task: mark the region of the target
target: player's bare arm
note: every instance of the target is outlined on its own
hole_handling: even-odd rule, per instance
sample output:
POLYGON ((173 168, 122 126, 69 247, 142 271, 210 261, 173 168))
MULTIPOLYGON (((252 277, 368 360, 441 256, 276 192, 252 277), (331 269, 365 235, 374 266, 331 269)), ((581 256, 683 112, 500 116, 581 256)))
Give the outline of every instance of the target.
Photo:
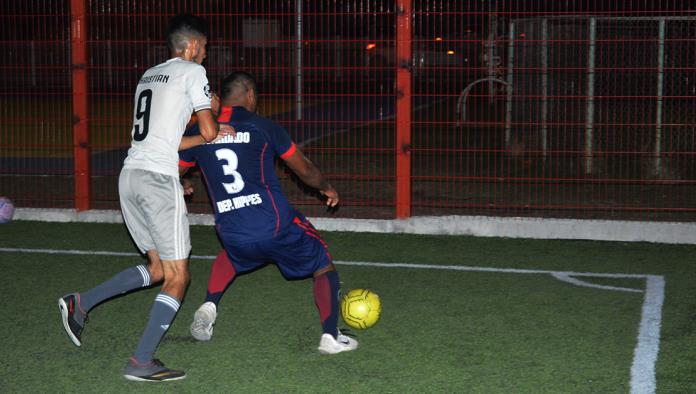
POLYGON ((184 195, 187 196, 194 194, 194 189, 193 184, 190 178, 192 174, 187 172, 190 167, 179 165, 179 169, 180 181, 182 185, 184 191, 184 195))
POLYGON ((185 197, 186 196, 191 196, 194 192, 193 184, 189 178, 181 178, 182 187, 184 192, 185 197))
POLYGON ((327 197, 326 205, 330 207, 335 207, 339 202, 339 196, 336 190, 328 182, 317 167, 298 149, 289 156, 284 158, 286 165, 308 186, 318 189, 320 193, 327 197))
POLYGON ((229 135, 234 135, 235 131, 233 127, 226 124, 218 124, 214 118, 210 109, 204 109, 196 113, 200 131, 200 135, 182 137, 179 147, 180 151, 204 144, 229 135))
POLYGON ((202 137, 206 142, 210 142, 216 138, 218 133, 220 129, 220 126, 215 119, 211 110, 209 109, 205 109, 195 113, 197 114, 200 133, 202 137))
POLYGON ((212 93, 211 104, 211 110, 214 116, 218 116, 220 111, 220 107, 221 105, 219 96, 215 93, 212 93))

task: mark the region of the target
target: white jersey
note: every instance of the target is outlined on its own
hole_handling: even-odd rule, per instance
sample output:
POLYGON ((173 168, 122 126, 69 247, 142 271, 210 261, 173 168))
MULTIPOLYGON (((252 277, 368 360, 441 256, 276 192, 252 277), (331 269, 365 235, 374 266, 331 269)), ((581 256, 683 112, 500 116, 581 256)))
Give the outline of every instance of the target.
POLYGON ((192 61, 187 61, 177 57, 149 69, 144 73, 139 82, 135 94, 134 121, 131 145, 124 163, 124 168, 141 169, 178 177, 178 149, 186 126, 193 112, 211 108, 211 93, 204 67, 192 61))

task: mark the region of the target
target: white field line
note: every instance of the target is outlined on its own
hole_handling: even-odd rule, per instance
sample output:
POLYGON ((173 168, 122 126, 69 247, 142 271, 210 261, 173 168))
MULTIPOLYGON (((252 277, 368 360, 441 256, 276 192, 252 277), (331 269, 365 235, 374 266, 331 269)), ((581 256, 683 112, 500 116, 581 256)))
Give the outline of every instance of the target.
POLYGON ((642 290, 630 288, 611 286, 595 284, 590 282, 584 281, 576 278, 572 275, 568 273, 559 272, 555 272, 550 274, 557 279, 577 286, 587 287, 605 290, 617 291, 634 292, 642 293, 642 290))
POLYGON ((655 366, 659 350, 660 334, 665 287, 665 276, 648 275, 646 279, 646 290, 642 309, 640 326, 638 336, 638 340, 634 352, 634 356, 631 371, 631 379, 630 386, 632 394, 655 393, 656 388, 655 371, 655 366))
MULTIPOLYGON (((646 283, 644 300, 642 308, 640 325, 631 369, 630 392, 634 394, 642 394, 655 393, 656 388, 655 373, 655 366, 659 350, 660 334, 664 296, 665 281, 664 276, 640 274, 603 273, 540 270, 447 265, 345 261, 333 261, 337 265, 357 266, 387 268, 426 269, 474 272, 504 273, 519 274, 548 274, 559 280, 575 285, 607 290, 620 291, 643 292, 642 290, 593 284, 576 278, 577 277, 628 279, 645 279, 646 283)), ((19 253, 30 253, 84 255, 126 257, 141 256, 137 253, 125 252, 19 248, 0 248, 0 252, 19 253)), ((217 256, 211 255, 191 255, 190 259, 203 260, 212 260, 217 256)))

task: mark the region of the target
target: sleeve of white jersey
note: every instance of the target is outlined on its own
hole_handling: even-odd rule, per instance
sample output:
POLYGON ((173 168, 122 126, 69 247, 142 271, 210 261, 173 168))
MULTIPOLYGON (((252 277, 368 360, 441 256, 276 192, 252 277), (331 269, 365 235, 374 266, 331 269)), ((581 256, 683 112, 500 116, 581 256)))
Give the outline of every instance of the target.
POLYGON ((211 109, 211 101, 212 95, 205 70, 202 66, 198 65, 188 74, 187 83, 187 92, 192 101, 194 111, 200 111, 206 109, 211 109))

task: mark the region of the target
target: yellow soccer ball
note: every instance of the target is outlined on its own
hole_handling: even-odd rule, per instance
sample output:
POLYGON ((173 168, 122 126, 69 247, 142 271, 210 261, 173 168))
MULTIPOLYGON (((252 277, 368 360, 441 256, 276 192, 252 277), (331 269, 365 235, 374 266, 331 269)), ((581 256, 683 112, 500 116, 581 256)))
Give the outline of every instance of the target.
POLYGON ((366 329, 375 325, 379 319, 381 311, 381 304, 379 296, 369 289, 353 289, 343 296, 341 303, 341 310, 342 316, 347 325, 356 329, 366 329))

